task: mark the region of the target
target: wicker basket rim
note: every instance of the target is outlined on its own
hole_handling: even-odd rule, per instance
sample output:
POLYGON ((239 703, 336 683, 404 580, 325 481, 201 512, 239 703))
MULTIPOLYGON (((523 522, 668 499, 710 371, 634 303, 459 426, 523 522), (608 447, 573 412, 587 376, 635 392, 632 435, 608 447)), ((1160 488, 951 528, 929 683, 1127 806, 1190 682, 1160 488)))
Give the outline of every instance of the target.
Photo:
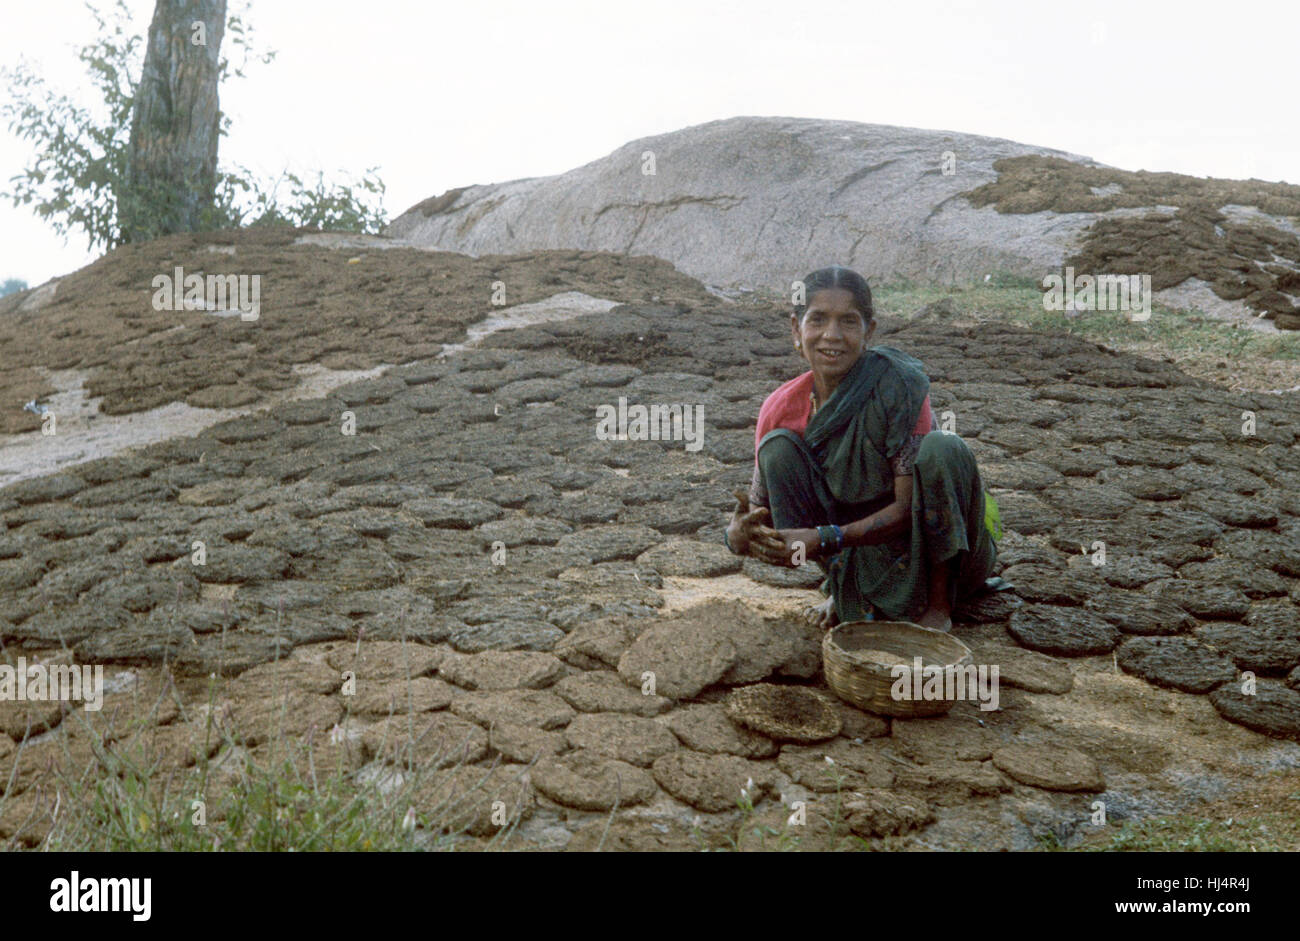
POLYGON ((944 666, 961 666, 973 660, 973 654, 963 642, 944 633, 906 622, 849 622, 826 633, 823 642, 824 673, 828 684, 836 695, 859 708, 880 714, 904 718, 941 714, 948 711, 954 703, 946 700, 894 700, 889 692, 893 684, 892 666, 859 659, 854 653, 839 646, 835 641, 835 636, 840 627, 863 625, 870 627, 898 626, 907 625, 908 633, 923 632, 939 636, 952 656, 943 656, 944 666))
POLYGON ((837 640, 845 629, 854 628, 877 631, 884 635, 907 640, 913 638, 917 641, 915 655, 928 656, 942 659, 942 665, 959 664, 973 656, 971 649, 965 643, 949 634, 909 622, 855 621, 838 625, 827 632, 823 644, 824 650, 831 650, 841 659, 857 667, 874 671, 890 669, 878 663, 860 660, 858 651, 844 647, 837 640))

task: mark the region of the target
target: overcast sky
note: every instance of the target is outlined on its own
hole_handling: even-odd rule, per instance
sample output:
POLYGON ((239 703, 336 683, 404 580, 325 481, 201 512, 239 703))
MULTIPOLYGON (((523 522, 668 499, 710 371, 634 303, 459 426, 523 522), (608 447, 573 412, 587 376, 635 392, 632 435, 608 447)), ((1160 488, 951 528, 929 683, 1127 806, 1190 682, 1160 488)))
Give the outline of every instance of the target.
MULTIPOLYGON (((1296 121, 1298 7, 1293 3, 1100 0, 1064 5, 1038 0, 988 0, 982 3, 810 0, 792 2, 680 0, 531 0, 452 2, 409 0, 254 0, 248 8, 257 47, 278 50, 278 59, 221 88, 221 105, 234 122, 220 157, 271 176, 283 169, 359 172, 379 165, 390 219, 421 199, 457 186, 558 173, 598 158, 632 139, 736 115, 786 115, 962 131, 1068 150, 1123 168, 1300 182, 1300 125, 1296 121)), ((80 0, 5 3, 0 61, 11 66, 24 56, 54 85, 94 100, 75 49, 93 36, 94 22, 80 0)), ((34 285, 94 260, 79 232, 64 241, 28 211, 0 205, 0 278, 21 277, 34 285)), ((30 160, 31 146, 0 128, 0 188, 30 160)), ((154 0, 127 0, 137 33, 146 32, 154 0)))

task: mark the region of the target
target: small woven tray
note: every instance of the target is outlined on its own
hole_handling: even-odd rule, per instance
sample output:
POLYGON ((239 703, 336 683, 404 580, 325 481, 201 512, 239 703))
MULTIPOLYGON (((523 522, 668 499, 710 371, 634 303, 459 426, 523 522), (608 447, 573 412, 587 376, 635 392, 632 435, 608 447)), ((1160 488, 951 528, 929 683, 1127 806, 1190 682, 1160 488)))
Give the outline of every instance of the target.
POLYGON ((833 698, 804 687, 763 683, 735 689, 729 695, 724 708, 727 715, 734 723, 778 741, 802 743, 817 742, 837 736, 842 726, 842 718, 833 698))

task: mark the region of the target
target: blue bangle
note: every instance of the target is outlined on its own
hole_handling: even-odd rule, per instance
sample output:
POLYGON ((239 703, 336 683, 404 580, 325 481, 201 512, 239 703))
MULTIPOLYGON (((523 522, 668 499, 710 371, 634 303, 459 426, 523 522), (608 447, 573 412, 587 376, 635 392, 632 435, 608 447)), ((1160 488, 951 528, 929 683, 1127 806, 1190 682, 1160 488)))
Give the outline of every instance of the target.
POLYGON ((818 536, 822 555, 828 557, 837 554, 843 547, 843 530, 835 524, 817 527, 818 536))

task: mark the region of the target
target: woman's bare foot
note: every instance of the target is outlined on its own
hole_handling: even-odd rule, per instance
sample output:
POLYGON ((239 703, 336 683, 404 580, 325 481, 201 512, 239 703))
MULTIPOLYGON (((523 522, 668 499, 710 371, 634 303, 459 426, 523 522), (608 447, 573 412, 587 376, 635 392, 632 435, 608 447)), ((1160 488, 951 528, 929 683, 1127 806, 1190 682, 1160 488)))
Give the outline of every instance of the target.
POLYGON ((944 632, 951 632, 952 622, 949 612, 935 608, 929 608, 917 619, 916 624, 944 632))
POLYGON ((950 573, 952 564, 949 560, 931 567, 927 599, 937 599, 942 606, 931 603, 916 622, 922 626, 949 633, 952 627, 951 612, 948 604, 950 573))
POLYGON ((835 610, 834 597, 828 597, 822 604, 810 606, 804 612, 805 621, 824 630, 829 630, 838 624, 838 617, 835 610))

